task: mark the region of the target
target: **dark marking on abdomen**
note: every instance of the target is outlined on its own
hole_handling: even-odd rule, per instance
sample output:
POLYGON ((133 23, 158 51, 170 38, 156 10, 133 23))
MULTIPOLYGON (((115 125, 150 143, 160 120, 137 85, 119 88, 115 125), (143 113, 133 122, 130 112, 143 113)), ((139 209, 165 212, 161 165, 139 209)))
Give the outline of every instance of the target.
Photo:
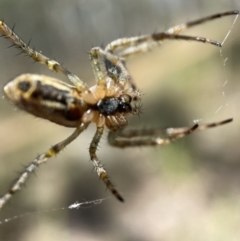
POLYGON ((46 84, 42 84, 41 81, 37 81, 37 85, 36 90, 32 93, 31 97, 35 99, 40 98, 40 99, 49 101, 58 102, 64 105, 67 105, 67 100, 69 92, 69 91, 56 88, 54 86, 46 84))

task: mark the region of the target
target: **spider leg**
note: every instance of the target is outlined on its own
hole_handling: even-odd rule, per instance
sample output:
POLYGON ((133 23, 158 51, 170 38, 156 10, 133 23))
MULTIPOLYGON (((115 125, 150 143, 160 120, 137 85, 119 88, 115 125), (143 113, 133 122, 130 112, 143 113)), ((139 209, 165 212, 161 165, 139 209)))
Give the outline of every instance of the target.
POLYGON ((27 44, 11 29, 2 21, 0 21, 0 34, 4 37, 9 40, 13 43, 13 46, 15 46, 20 49, 29 56, 35 60, 35 61, 45 65, 51 70, 53 70, 57 72, 60 72, 67 76, 72 83, 76 86, 79 91, 83 91, 83 90, 87 89, 87 85, 74 74, 72 73, 61 65, 61 64, 54 60, 52 60, 47 57, 41 53, 36 51, 33 49, 27 44))
POLYGON ((201 18, 196 20, 190 21, 186 23, 174 26, 167 30, 166 32, 173 34, 177 34, 184 30, 203 23, 210 21, 227 16, 236 15, 240 14, 239 13, 239 11, 235 10, 233 11, 229 11, 216 14, 211 15, 206 17, 201 18))
MULTIPOLYGON (((197 131, 205 130, 211 128, 217 127, 231 122, 234 120, 231 118, 227 119, 222 121, 210 123, 199 125, 197 131)), ((165 129, 165 134, 170 135, 177 135, 182 133, 188 130, 188 127, 184 127, 182 128, 171 128, 165 129)))
POLYGON ((24 185, 31 174, 35 172, 42 163, 44 163, 50 158, 56 155, 75 139, 86 129, 88 125, 82 123, 68 138, 50 148, 48 151, 36 157, 25 169, 13 184, 7 193, 6 193, 1 197, 0 198, 0 210, 12 197, 16 192, 20 191, 22 186, 24 185))
POLYGON ((96 154, 97 149, 98 145, 103 133, 104 129, 104 127, 97 127, 97 129, 92 141, 90 145, 89 154, 90 152, 91 161, 93 162, 94 168, 95 168, 100 179, 105 183, 107 187, 112 193, 119 201, 124 202, 124 200, 122 197, 115 188, 110 180, 108 175, 106 171, 98 158, 96 154))
POLYGON ((155 47, 157 46, 163 41, 167 39, 172 40, 179 40, 190 41, 206 43, 211 44, 218 47, 222 47, 222 45, 220 42, 203 37, 194 36, 182 35, 170 33, 166 31, 167 32, 160 32, 149 35, 144 35, 135 37, 127 38, 120 39, 116 40, 117 43, 112 42, 114 46, 107 46, 105 50, 109 52, 113 51, 115 50, 110 48, 113 48, 119 44, 123 48, 123 49, 118 52, 117 55, 123 58, 126 58, 131 56, 137 54, 150 51, 151 50, 155 47))
POLYGON ((218 47, 222 47, 222 45, 220 42, 203 37, 193 36, 183 35, 173 34, 166 32, 158 32, 160 33, 156 33, 149 35, 148 35, 136 37, 133 38, 138 38, 134 40, 132 37, 133 42, 135 42, 136 46, 132 46, 125 49, 119 52, 118 55, 122 57, 123 58, 127 58, 133 55, 150 51, 151 50, 155 47, 159 46, 159 44, 163 41, 167 39, 170 40, 179 40, 190 41, 206 43, 211 44, 218 47))
POLYGON ((156 129, 134 130, 124 130, 119 133, 113 132, 109 132, 108 139, 110 145, 122 148, 128 147, 139 146, 145 146, 149 145, 156 146, 163 146, 169 144, 174 141, 178 139, 182 138, 192 133, 197 130, 203 130, 223 125, 228 123, 232 121, 232 119, 228 119, 223 121, 212 123, 200 125, 197 124, 190 128, 186 127, 182 128, 178 128, 156 129))
POLYGON ((145 35, 134 37, 118 39, 108 44, 105 49, 107 51, 113 53, 116 51, 119 51, 118 55, 124 58, 126 58, 131 55, 146 52, 157 46, 162 41, 166 39, 179 40, 184 40, 201 42, 211 44, 221 48, 221 43, 207 38, 194 36, 180 35, 178 34, 186 29, 203 23, 209 21, 226 16, 233 15, 237 15, 240 13, 237 11, 229 11, 218 14, 212 15, 207 17, 192 21, 190 21, 184 24, 177 25, 163 32, 156 33, 149 35, 145 35))
POLYGON ((91 49, 89 53, 90 59, 95 77, 97 81, 97 85, 101 86, 105 86, 106 84, 106 80, 105 75, 101 67, 100 58, 102 58, 104 62, 106 67, 110 65, 112 67, 116 67, 118 71, 117 78, 114 79, 119 83, 124 86, 128 83, 130 83, 131 87, 135 90, 136 90, 136 85, 127 70, 124 60, 117 56, 109 52, 104 50, 99 47, 95 47, 91 49))
POLYGON ((142 129, 138 134, 138 130, 127 130, 125 133, 125 130, 117 135, 116 136, 116 132, 109 131, 108 140, 110 145, 122 148, 138 146, 163 146, 169 144, 174 141, 178 139, 182 138, 190 134, 195 131, 198 127, 198 124, 197 124, 190 128, 189 128, 181 133, 179 133, 176 135, 171 136, 163 138, 162 137, 149 135, 147 133, 152 132, 158 132, 158 130, 146 130, 146 133, 142 129))

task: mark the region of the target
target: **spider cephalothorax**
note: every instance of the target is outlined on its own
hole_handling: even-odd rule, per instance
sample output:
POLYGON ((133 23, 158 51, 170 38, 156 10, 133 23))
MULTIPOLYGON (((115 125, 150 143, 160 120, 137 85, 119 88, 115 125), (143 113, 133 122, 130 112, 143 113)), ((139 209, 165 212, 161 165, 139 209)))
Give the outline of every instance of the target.
POLYGON ((99 86, 96 85, 85 91, 81 92, 81 98, 88 104, 89 108, 83 116, 82 119, 83 122, 93 122, 97 124, 97 126, 102 126, 106 125, 109 130, 114 130, 116 131, 121 129, 128 124, 127 117, 130 115, 134 115, 139 114, 140 110, 140 91, 129 88, 128 84, 122 85, 121 83, 117 83, 112 79, 108 76, 108 84, 99 86))
POLYGON ((206 43, 221 47, 221 43, 207 38, 182 35, 178 34, 186 29, 198 24, 225 16, 232 15, 238 15, 238 11, 231 11, 213 15, 197 20, 175 26, 164 32, 157 33, 128 38, 117 39, 108 44, 104 49, 97 47, 91 49, 89 55, 94 75, 96 80, 96 84, 90 88, 77 76, 69 71, 56 61, 50 59, 41 53, 34 50, 25 43, 2 21, 0 21, 0 33, 34 60, 45 65, 51 70, 65 74, 73 85, 67 84, 57 79, 46 76, 34 74, 24 74, 17 77, 7 84, 4 88, 5 95, 20 108, 34 115, 64 126, 75 128, 75 131, 69 137, 50 148, 48 151, 36 157, 25 169, 10 188, 9 191, 0 198, 0 209, 4 206, 13 195, 17 192, 39 165, 47 161, 50 157, 54 156, 62 150, 70 143, 74 140, 86 129, 90 123, 96 124, 96 131, 90 145, 89 152, 91 160, 99 177, 118 200, 124 201, 122 197, 112 184, 107 173, 96 154, 97 148, 104 130, 105 125, 110 131, 107 139, 111 145, 119 147, 125 147, 145 145, 156 145, 160 146, 168 144, 175 140, 190 134, 196 130, 202 130, 231 122, 232 118, 222 121, 209 124, 201 125, 196 124, 189 128, 171 128, 160 130, 146 129, 148 130, 121 130, 128 124, 127 119, 129 115, 135 115, 140 113, 140 102, 141 96, 133 80, 126 67, 126 60, 129 56, 147 51, 157 46, 162 41, 167 39, 184 40, 206 43))

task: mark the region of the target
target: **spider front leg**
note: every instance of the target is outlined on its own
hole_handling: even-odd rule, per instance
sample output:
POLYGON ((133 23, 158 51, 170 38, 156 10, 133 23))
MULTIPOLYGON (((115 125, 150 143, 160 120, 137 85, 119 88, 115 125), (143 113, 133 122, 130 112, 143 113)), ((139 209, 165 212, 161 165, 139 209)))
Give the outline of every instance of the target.
POLYGON ((114 41, 108 45, 107 46, 105 50, 109 52, 114 52, 118 49, 120 50, 119 51, 116 55, 125 59, 133 55, 139 54, 140 53, 147 52, 151 50, 155 47, 159 45, 162 41, 167 40, 178 40, 191 41, 211 44, 216 46, 218 47, 222 47, 222 44, 220 42, 203 37, 194 36, 182 35, 171 33, 170 34, 167 30, 166 32, 160 32, 148 35, 144 35, 135 37, 125 38, 119 39, 114 41))
POLYGON ((89 53, 90 59, 95 77, 97 81, 97 85, 101 86, 105 86, 106 84, 106 78, 101 66, 100 58, 102 58, 105 65, 105 68, 110 65, 111 67, 115 67, 118 69, 118 73, 116 74, 116 78, 114 78, 114 80, 124 86, 128 83, 130 83, 131 87, 135 90, 136 90, 136 85, 133 80, 131 76, 128 72, 123 59, 104 50, 99 47, 95 47, 91 49, 89 53))
POLYGON ((177 25, 163 32, 160 32, 148 35, 144 35, 135 37, 125 38, 118 39, 113 41, 106 46, 105 51, 116 54, 121 57, 126 58, 133 55, 149 51, 160 44, 163 41, 167 39, 193 41, 211 44, 221 48, 222 44, 220 42, 206 38, 202 37, 194 36, 183 35, 179 35, 179 33, 187 29, 205 22, 220 18, 226 16, 234 15, 238 15, 240 11, 230 11, 208 16, 207 17, 185 23, 183 24, 177 25), (118 51, 118 53, 115 52, 118 51))
POLYGON ((35 61, 45 65, 51 70, 53 70, 57 72, 60 72, 67 76, 71 82, 75 85, 80 92, 81 92, 87 89, 87 85, 74 74, 72 73, 61 65, 61 64, 54 60, 52 60, 47 57, 41 53, 36 51, 29 46, 29 44, 27 44, 11 29, 2 21, 0 21, 0 34, 14 44, 11 46, 15 46, 20 49, 21 49, 23 53, 25 53, 30 57, 35 60, 35 61))
POLYGON ((98 145, 103 133, 104 129, 104 127, 97 127, 97 129, 92 141, 90 145, 89 153, 90 153, 91 160, 93 163, 94 167, 96 170, 100 179, 105 183, 107 187, 112 193, 119 201, 124 202, 124 200, 122 197, 114 187, 110 180, 109 181, 109 177, 107 173, 97 156, 96 153, 98 145))
POLYGON ((196 20, 190 21, 186 23, 177 25, 173 27, 172 27, 165 32, 167 32, 173 34, 178 34, 183 31, 194 26, 202 24, 206 22, 211 21, 215 19, 221 18, 226 16, 237 15, 239 14, 239 11, 235 10, 233 11, 229 11, 215 14, 202 18, 196 20))
POLYGON ((108 139, 110 145, 122 148, 128 147, 141 146, 163 146, 169 144, 174 141, 182 138, 192 133, 197 130, 205 130, 211 128, 216 127, 232 122, 233 119, 227 119, 222 121, 207 124, 199 125, 197 124, 190 128, 186 127, 180 128, 155 129, 135 130, 124 130, 119 133, 113 132, 109 132, 108 139))
POLYGON ((21 190, 21 188, 26 182, 32 173, 34 173, 41 164, 44 163, 50 158, 56 155, 75 139, 87 128, 88 124, 84 124, 82 123, 68 138, 52 147, 46 152, 42 154, 41 154, 32 162, 28 165, 22 173, 17 179, 8 191, 8 192, 3 195, 0 199, 0 211, 4 205, 10 200, 15 193, 21 190))

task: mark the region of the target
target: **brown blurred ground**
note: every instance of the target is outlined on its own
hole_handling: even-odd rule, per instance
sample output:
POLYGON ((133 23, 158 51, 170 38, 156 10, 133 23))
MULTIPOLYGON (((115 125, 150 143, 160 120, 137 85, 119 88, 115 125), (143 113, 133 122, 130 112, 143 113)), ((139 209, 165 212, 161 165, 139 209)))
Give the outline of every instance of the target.
MULTIPOLYGON (((35 214, 5 224, 0 227, 0 240, 9 241, 101 240, 158 240, 170 241, 193 240, 197 241, 216 240, 240 240, 240 154, 239 150, 240 132, 239 100, 240 80, 239 64, 240 40, 239 19, 222 50, 222 58, 218 49, 208 45, 178 41, 168 41, 151 53, 132 58, 128 63, 129 68, 143 94, 143 116, 130 120, 130 125, 142 128, 183 126, 192 125, 194 119, 202 119, 205 123, 233 117, 235 122, 223 127, 195 134, 164 148, 141 148, 121 150, 109 147, 106 142, 106 134, 98 153, 112 179, 125 198, 127 203, 121 204, 111 197, 98 206, 89 209, 69 210, 35 214), (221 62, 227 59, 226 66, 221 62)), ((2 0, 0 4, 0 16, 11 26, 16 23, 15 31, 26 41, 32 38, 31 45, 48 56, 57 59, 92 86, 94 81, 87 53, 92 46, 99 46, 119 37, 150 33, 157 30, 162 30, 185 21, 228 10, 240 9, 240 4, 236 1, 172 1, 111 1, 107 0, 83 1, 24 1, 2 0)), ((99 180, 89 160, 88 147, 95 130, 93 125, 61 154, 41 167, 36 176, 31 178, 22 192, 16 195, 0 214, 0 220, 24 213, 46 210, 67 206, 75 202, 108 197, 111 195, 99 180)), ((73 131, 36 118, 16 109, 5 98, 0 103, 0 193, 4 193, 19 171, 37 155, 52 145, 66 137, 73 131)), ((15 76, 25 72, 47 74, 67 81, 63 75, 49 72, 43 65, 35 64, 23 55, 14 56, 19 52, 13 48, 5 49, 10 44, 5 40, 0 38, 0 83, 1 87, 15 76)), ((222 40, 232 24, 234 17, 229 17, 197 27, 185 33, 222 40)))

